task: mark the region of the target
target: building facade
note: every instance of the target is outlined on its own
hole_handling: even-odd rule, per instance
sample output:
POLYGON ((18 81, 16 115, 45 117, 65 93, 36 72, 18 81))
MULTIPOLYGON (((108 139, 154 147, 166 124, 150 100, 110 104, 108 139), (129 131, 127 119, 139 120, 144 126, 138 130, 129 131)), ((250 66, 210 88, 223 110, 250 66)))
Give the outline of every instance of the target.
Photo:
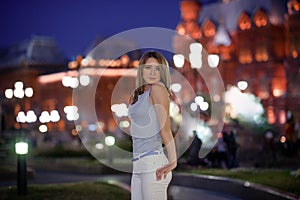
MULTIPOLYGON (((299 56, 300 48, 300 42, 299 38, 300 34, 300 18, 299 1, 295 0, 285 1, 277 0, 257 1, 241 0, 239 1, 221 1, 203 6, 197 1, 182 1, 180 5, 181 15, 181 20, 176 29, 179 34, 183 35, 187 35, 203 45, 209 54, 217 54, 220 58, 220 62, 219 69, 226 87, 232 85, 236 85, 240 81, 246 81, 249 85, 243 92, 249 92, 260 98, 265 110, 268 123, 274 125, 279 128, 280 133, 284 135, 286 125, 292 117, 294 122, 300 121, 300 60, 299 56)), ((195 71, 190 68, 189 63, 186 63, 184 67, 179 70, 191 81, 196 91, 208 92, 201 77, 194 76, 195 71)), ((174 40, 174 48, 184 48, 184 41, 178 41, 174 40)))

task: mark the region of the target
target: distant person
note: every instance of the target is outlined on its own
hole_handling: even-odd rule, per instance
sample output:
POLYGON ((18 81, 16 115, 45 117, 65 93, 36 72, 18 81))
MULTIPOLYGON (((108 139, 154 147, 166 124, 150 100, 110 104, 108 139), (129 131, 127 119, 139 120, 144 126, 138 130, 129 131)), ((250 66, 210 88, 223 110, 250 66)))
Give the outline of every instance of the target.
POLYGON ((222 167, 220 168, 225 169, 227 168, 227 146, 225 142, 224 141, 223 137, 224 133, 219 133, 218 137, 217 146, 216 144, 217 152, 217 157, 218 163, 218 167, 222 167))
POLYGON ((223 139, 226 144, 227 148, 227 160, 228 168, 235 168, 239 166, 237 151, 238 153, 238 145, 236 141, 236 130, 232 130, 228 133, 229 132, 224 132, 223 135, 223 139))
POLYGON ((266 130, 263 146, 263 150, 262 154, 265 155, 263 161, 267 166, 271 166, 275 164, 277 160, 277 150, 275 141, 274 137, 274 133, 270 130, 268 130, 267 132, 266 130))
POLYGON ((285 134, 287 141, 286 141, 288 146, 287 147, 287 152, 289 156, 293 156, 296 152, 296 147, 295 149, 296 143, 296 137, 297 139, 295 128, 295 122, 292 114, 287 120, 286 124, 285 125, 285 134))
POLYGON ((297 154, 300 159, 300 121, 298 121, 295 127, 295 130, 297 134, 296 144, 297 154))
POLYGON ((199 152, 201 148, 202 144, 202 142, 200 138, 197 135, 196 131, 193 131, 193 140, 189 148, 188 153, 188 164, 193 165, 198 165, 204 162, 199 158, 199 152))
POLYGON ((177 160, 175 144, 173 136, 170 127, 169 107, 170 103, 170 74, 167 61, 163 55, 157 52, 150 51, 143 54, 139 62, 136 80, 136 87, 130 99, 130 104, 128 110, 129 117, 131 121, 130 133, 132 137, 133 145, 133 172, 131 182, 131 200, 167 200, 167 189, 172 177, 172 171, 177 165, 177 160), (167 158, 164 153, 162 143, 167 151, 167 158))

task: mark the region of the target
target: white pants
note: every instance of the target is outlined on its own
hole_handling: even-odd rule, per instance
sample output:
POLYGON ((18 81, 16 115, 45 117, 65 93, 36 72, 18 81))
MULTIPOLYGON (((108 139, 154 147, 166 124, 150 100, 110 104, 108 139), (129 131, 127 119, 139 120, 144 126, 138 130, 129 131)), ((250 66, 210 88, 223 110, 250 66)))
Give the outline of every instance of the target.
POLYGON ((156 169, 168 163, 166 156, 163 154, 159 155, 153 155, 142 158, 134 162, 134 170, 131 181, 131 200, 167 200, 167 189, 170 182, 172 178, 172 174, 173 173, 169 172, 165 179, 163 176, 161 180, 157 180, 156 175, 156 169), (149 170, 149 166, 156 166, 155 169, 149 170), (147 169, 144 173, 141 169, 147 169), (136 170, 135 169, 140 169, 136 170))

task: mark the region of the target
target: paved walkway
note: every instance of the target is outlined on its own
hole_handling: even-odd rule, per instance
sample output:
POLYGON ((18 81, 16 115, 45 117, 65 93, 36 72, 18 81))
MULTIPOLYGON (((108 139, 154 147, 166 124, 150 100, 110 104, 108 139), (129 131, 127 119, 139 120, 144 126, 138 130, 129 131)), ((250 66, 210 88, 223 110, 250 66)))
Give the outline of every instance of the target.
MULTIPOLYGON (((44 171, 38 170, 35 174, 35 179, 28 179, 28 184, 44 184, 63 183, 85 181, 106 181, 110 183, 115 184, 122 187, 126 189, 130 189, 129 183, 130 179, 130 175, 111 175, 107 176, 91 175, 75 173, 56 172, 50 171, 44 171)), ((172 200, 183 200, 181 199, 194 200, 208 199, 211 200, 239 200, 241 199, 227 194, 213 191, 209 190, 197 189, 180 186, 171 185, 169 191, 171 197, 172 195, 172 200)), ((9 186, 16 185, 16 181, 14 180, 12 181, 0 181, 0 187, 5 187, 9 186)))

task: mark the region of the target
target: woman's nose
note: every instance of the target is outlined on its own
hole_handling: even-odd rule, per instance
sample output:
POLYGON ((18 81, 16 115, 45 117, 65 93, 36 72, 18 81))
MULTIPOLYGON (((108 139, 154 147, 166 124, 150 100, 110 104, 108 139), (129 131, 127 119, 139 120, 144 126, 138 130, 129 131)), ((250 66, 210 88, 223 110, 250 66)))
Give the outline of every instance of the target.
POLYGON ((151 69, 150 73, 151 75, 155 75, 155 69, 151 69))

